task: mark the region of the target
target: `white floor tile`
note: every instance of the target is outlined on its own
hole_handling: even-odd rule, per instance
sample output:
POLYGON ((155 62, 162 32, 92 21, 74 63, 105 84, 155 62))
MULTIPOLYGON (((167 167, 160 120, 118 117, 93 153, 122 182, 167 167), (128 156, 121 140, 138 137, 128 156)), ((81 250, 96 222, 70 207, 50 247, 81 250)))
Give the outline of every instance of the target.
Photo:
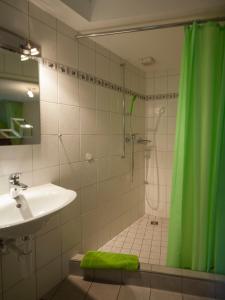
POLYGON ((139 219, 132 224, 127 228, 120 233, 98 250, 105 251, 110 251, 118 253, 133 254, 138 256, 141 263, 147 263, 165 265, 166 263, 167 246, 168 232, 168 223, 167 219, 162 219, 148 215, 145 215, 139 219), (151 222, 153 220, 158 220, 158 225, 152 225, 151 222))

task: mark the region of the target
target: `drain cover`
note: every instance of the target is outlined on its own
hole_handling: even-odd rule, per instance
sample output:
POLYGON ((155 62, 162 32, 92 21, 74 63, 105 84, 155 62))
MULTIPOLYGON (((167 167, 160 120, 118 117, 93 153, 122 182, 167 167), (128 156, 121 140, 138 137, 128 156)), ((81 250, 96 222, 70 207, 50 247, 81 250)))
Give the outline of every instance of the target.
POLYGON ((151 221, 151 225, 158 225, 158 221, 151 221))

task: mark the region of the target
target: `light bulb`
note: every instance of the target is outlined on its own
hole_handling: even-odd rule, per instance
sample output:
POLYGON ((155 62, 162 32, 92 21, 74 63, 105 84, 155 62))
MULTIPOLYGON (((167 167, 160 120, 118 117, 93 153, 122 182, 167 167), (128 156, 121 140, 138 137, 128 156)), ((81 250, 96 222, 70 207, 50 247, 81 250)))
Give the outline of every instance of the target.
POLYGON ((34 96, 33 92, 30 90, 28 90, 27 93, 28 97, 33 98, 34 96))
POLYGON ((35 47, 30 50, 32 51, 30 51, 32 56, 38 55, 39 54, 39 50, 35 47))
POLYGON ((20 58, 22 60, 20 61, 25 61, 29 59, 29 56, 22 54, 20 58))

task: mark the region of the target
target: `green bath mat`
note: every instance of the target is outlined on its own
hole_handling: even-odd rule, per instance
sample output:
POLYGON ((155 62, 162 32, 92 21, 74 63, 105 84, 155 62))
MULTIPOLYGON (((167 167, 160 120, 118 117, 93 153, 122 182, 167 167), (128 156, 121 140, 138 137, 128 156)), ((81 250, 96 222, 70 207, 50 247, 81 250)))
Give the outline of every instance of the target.
POLYGON ((122 269, 130 271, 137 271, 139 266, 138 256, 134 255, 124 254, 107 252, 95 251, 88 251, 83 258, 81 262, 80 267, 86 269, 122 269))

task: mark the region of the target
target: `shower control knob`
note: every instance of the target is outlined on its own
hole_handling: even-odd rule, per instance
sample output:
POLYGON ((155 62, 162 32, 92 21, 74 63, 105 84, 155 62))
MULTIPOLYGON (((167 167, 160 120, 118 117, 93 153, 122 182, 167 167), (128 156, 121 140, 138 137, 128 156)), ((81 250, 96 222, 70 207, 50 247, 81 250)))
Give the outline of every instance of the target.
POLYGON ((88 161, 92 161, 93 159, 93 155, 90 153, 86 153, 85 156, 85 160, 88 161))

